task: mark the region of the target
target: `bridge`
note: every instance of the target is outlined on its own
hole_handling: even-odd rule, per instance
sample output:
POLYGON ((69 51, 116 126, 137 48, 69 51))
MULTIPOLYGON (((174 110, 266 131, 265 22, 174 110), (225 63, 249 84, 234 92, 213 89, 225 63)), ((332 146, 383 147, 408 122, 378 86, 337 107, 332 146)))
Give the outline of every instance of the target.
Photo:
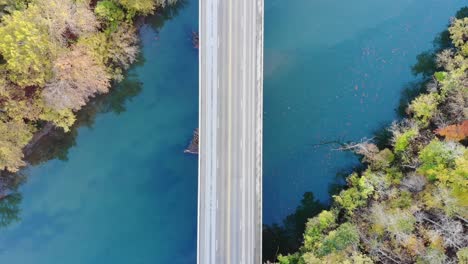
POLYGON ((262 141, 263 83, 263 0, 200 0, 199 23, 200 29, 199 82, 199 164, 197 260, 199 264, 246 264, 261 263, 262 245, 262 141))

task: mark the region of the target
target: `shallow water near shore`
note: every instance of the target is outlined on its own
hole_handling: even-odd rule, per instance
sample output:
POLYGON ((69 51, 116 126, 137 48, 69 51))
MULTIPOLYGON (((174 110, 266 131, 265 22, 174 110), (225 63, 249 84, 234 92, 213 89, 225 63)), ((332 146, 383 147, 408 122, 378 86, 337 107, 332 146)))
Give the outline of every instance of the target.
MULTIPOLYGON (((0 259, 2 263, 21 264, 76 264, 133 263, 137 264, 170 263, 196 263, 197 157, 182 153, 198 123, 198 52, 192 48, 191 30, 198 28, 198 1, 191 0, 180 9, 176 17, 168 21, 158 31, 147 25, 141 29, 143 61, 129 72, 133 78, 142 83, 141 92, 125 104, 126 111, 119 114, 112 113, 98 114, 92 128, 79 128, 75 147, 70 149, 66 161, 53 160, 27 170, 28 180, 19 190, 22 195, 20 220, 0 230, 0 259)), ((165 20, 157 17, 149 19, 156 24, 165 20)))

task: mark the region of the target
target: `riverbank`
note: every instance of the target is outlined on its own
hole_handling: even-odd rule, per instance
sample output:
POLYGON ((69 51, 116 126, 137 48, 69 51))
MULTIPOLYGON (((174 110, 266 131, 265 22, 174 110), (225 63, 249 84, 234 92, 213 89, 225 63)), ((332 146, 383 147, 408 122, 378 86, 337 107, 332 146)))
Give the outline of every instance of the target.
POLYGON ((463 263, 468 260, 467 241, 465 236, 468 220, 467 208, 468 192, 466 178, 468 174, 468 158, 467 141, 468 131, 463 132, 461 128, 468 118, 468 78, 466 71, 468 64, 468 43, 465 35, 468 28, 468 7, 459 11, 447 32, 440 35, 450 37, 449 41, 441 42, 441 48, 436 56, 425 56, 433 59, 433 68, 424 72, 428 78, 421 94, 410 102, 406 109, 407 117, 389 127, 390 140, 377 142, 367 141, 346 144, 342 150, 352 150, 362 157, 362 161, 368 167, 361 173, 353 173, 347 179, 348 187, 334 197, 333 207, 308 220, 305 228, 303 244, 298 252, 291 255, 278 257, 279 263, 416 263, 443 263, 451 261, 463 263))
POLYGON ((91 99, 106 94, 122 81, 126 70, 137 61, 139 50, 138 28, 143 24, 144 17, 151 14, 156 10, 159 16, 165 16, 161 21, 172 16, 183 2, 159 0, 131 1, 72 1, 44 0, 24 1, 5 2, 0 7, 0 32, 4 37, 0 42, 1 61, 0 66, 0 128, 2 132, 0 138, 0 169, 4 170, 3 175, 16 172, 28 163, 33 152, 43 151, 35 149, 41 140, 51 134, 64 138, 72 130, 76 130, 76 124, 82 108, 86 106, 91 99), (19 62, 29 62, 28 67, 19 62))

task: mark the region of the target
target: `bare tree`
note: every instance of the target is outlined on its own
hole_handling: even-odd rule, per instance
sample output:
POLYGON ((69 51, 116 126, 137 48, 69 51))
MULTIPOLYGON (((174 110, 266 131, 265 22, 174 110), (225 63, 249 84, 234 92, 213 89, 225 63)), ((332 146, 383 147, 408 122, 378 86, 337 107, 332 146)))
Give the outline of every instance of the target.
POLYGON ((425 177, 414 173, 409 175, 402 180, 400 184, 407 189, 412 192, 418 192, 422 191, 427 183, 427 181, 425 177))
POLYGON ((50 83, 48 83, 42 93, 45 100, 51 107, 58 110, 67 109, 78 110, 92 97, 97 93, 104 93, 108 91, 110 84, 110 77, 103 65, 99 63, 83 49, 77 46, 73 48, 71 52, 65 53, 54 62, 54 77, 50 83))
POLYGON ((36 17, 38 23, 46 25, 52 38, 62 45, 66 44, 69 37, 77 37, 86 33, 95 32, 99 24, 95 16, 86 4, 79 1, 76 2, 72 0, 34 0, 30 8, 37 8, 40 15, 36 17))
POLYGON ((462 224, 458 221, 452 219, 443 214, 438 214, 433 220, 429 215, 424 212, 417 212, 416 217, 417 221, 421 222, 425 222, 431 224, 433 231, 442 236, 445 246, 448 247, 454 248, 458 250, 464 247, 468 247, 468 238, 464 234, 464 228, 462 224))

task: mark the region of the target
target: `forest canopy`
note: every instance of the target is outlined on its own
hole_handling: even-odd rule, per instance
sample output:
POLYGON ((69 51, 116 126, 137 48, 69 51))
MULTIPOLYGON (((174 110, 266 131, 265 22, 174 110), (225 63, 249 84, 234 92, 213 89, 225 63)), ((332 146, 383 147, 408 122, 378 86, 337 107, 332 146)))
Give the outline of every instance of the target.
POLYGON ((116 82, 122 81, 124 72, 137 59, 139 49, 137 31, 134 21, 137 16, 152 14, 158 9, 175 3, 175 0, 0 0, 0 86, 0 169, 15 172, 25 165, 23 154, 23 150, 38 132, 45 127, 51 124, 66 131, 70 130, 76 119, 76 113, 92 98, 99 94, 107 93, 116 82))

